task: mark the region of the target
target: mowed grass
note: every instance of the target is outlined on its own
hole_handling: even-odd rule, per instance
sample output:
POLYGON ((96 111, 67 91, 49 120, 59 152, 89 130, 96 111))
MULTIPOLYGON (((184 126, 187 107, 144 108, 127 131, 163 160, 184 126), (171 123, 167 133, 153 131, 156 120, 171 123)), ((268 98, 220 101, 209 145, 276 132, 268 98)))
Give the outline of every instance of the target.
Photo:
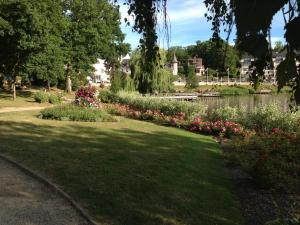
POLYGON ((0 114, 0 152, 10 156, 41 174, 49 178, 75 199, 102 225, 200 225, 238 225, 243 224, 240 215, 238 201, 232 193, 231 183, 225 171, 221 152, 217 143, 210 137, 198 135, 178 129, 159 126, 149 123, 121 118, 121 122, 113 123, 92 123, 42 120, 35 117, 39 112, 17 112, 19 113, 0 114))

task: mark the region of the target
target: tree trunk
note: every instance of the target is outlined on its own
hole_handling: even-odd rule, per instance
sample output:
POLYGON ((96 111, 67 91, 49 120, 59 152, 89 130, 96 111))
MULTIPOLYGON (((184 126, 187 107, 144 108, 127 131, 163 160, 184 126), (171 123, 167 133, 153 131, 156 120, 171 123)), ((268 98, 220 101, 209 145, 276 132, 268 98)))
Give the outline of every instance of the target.
POLYGON ((47 82, 48 91, 50 92, 51 90, 51 84, 49 80, 47 82))
POLYGON ((67 72, 66 83, 65 90, 67 93, 71 93, 72 91, 72 86, 70 73, 71 71, 70 64, 68 64, 67 67, 67 72))
POLYGON ((15 79, 12 83, 12 87, 13 97, 14 102, 16 99, 16 82, 15 79))

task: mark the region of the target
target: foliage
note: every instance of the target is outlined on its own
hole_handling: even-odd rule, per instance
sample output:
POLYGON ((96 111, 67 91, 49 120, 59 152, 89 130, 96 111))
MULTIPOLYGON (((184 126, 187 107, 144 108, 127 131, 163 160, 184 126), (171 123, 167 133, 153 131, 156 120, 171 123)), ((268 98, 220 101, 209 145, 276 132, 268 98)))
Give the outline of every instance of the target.
POLYGON ((279 53, 283 51, 285 47, 285 46, 281 41, 277 41, 276 40, 275 45, 273 49, 273 51, 279 53))
POLYGON ((187 64, 184 68, 185 71, 184 71, 186 78, 185 76, 186 84, 186 88, 190 89, 197 88, 199 86, 199 82, 195 72, 195 66, 188 65, 187 64))
POLYGON ((64 42, 63 37, 64 32, 67 28, 67 22, 62 12, 63 11, 61 1, 53 0, 45 0, 33 5, 32 10, 38 11, 38 18, 39 22, 38 27, 38 31, 41 35, 35 38, 32 43, 35 47, 35 51, 31 52, 27 61, 24 66, 23 75, 27 78, 36 80, 40 80, 47 83, 49 89, 51 85, 56 85, 60 82, 64 80, 65 74, 64 64, 65 62, 64 55, 64 51, 62 47, 64 42))
POLYGON ((52 104, 58 104, 62 102, 62 95, 60 94, 56 94, 50 93, 49 96, 49 103, 52 104))
POLYGON ((93 71, 92 64, 95 63, 97 58, 101 58, 106 60, 108 65, 113 66, 118 63, 119 55, 123 54, 128 49, 123 45, 124 36, 120 28, 120 17, 117 6, 108 3, 108 1, 103 1, 89 0, 87 1, 64 1, 64 9, 66 13, 69 24, 69 28, 65 34, 65 42, 64 47, 66 54, 67 70, 68 76, 74 76, 81 81, 83 79, 93 71), (104 22, 99 22, 100 20, 104 22))
POLYGON ((82 107, 92 108, 96 108, 100 107, 100 103, 98 99, 99 92, 98 91, 95 87, 81 87, 75 94, 75 104, 82 107))
POLYGON ((51 104, 57 104, 62 102, 62 97, 63 97, 61 93, 50 93, 43 91, 38 91, 40 92, 36 92, 33 97, 34 97, 34 100, 39 103, 45 103, 49 102, 51 104))
POLYGON ((123 72, 118 69, 119 70, 115 70, 111 75, 112 79, 111 78, 111 83, 110 90, 115 93, 122 90, 130 92, 131 91, 136 91, 134 81, 131 77, 131 76, 123 72))
POLYGON ((199 115, 203 115, 206 113, 207 107, 199 103, 186 102, 173 100, 163 99, 158 98, 154 97, 144 97, 138 94, 134 93, 118 92, 114 97, 114 102, 122 104, 127 105, 137 110, 143 111, 152 110, 157 110, 166 115, 176 115, 179 113, 183 112, 186 117, 190 117, 195 114, 199 115))
POLYGON ((195 117, 188 129, 193 132, 196 132, 204 134, 214 135, 224 137, 230 137, 240 135, 244 134, 243 133, 243 127, 239 124, 233 122, 227 121, 218 120, 214 122, 211 122, 203 121, 203 119, 199 117, 195 117))
POLYGON ((40 36, 39 30, 41 27, 41 19, 43 22, 45 18, 38 13, 41 13, 37 10, 33 10, 34 4, 39 5, 41 4, 31 1, 22 1, 10 0, 6 1, 2 0, 0 2, 0 49, 1 47, 0 56, 0 72, 4 74, 11 82, 13 85, 13 93, 14 100, 16 97, 16 91, 15 89, 16 77, 22 70, 23 66, 27 61, 30 53, 36 50, 38 46, 35 45, 36 39, 40 36), (30 33, 30 36, 26 35, 30 33))
POLYGON ((299 8, 300 4, 298 0, 277 0, 279 1, 265 0, 256 2, 244 0, 241 1, 225 0, 216 1, 212 0, 206 0, 204 1, 209 12, 206 16, 212 23, 215 39, 219 39, 220 29, 222 26, 227 24, 231 29, 228 30, 229 34, 231 33, 233 22, 235 21, 237 30, 237 45, 240 49, 249 53, 257 59, 251 66, 254 69, 251 77, 254 87, 257 88, 259 84, 263 80, 264 74, 263 70, 268 64, 272 66, 272 52, 270 47, 271 41, 271 37, 270 32, 272 21, 275 15, 281 10, 285 21, 285 37, 287 44, 287 55, 286 60, 282 62, 277 73, 277 79, 281 88, 283 83, 293 87, 293 96, 292 100, 298 105, 300 104, 300 80, 299 71, 295 71, 294 60, 296 56, 294 55, 299 48, 300 33, 299 32, 300 21, 299 8), (256 15, 254 17, 250 15, 256 15))
MULTIPOLYGON (((142 93, 153 93, 157 87, 156 85, 160 76, 158 69, 160 66, 160 57, 159 48, 157 42, 158 37, 156 29, 157 25, 157 21, 156 17, 159 12, 163 12, 165 19, 165 26, 167 29, 166 18, 166 0, 157 0, 135 1, 127 0, 126 3, 129 7, 128 13, 129 15, 134 14, 134 23, 133 29, 140 34, 142 34, 142 38, 140 40, 140 46, 139 50, 142 57, 140 59, 140 67, 141 73, 137 74, 138 76, 138 85, 137 89, 142 93)), ((125 22, 129 23, 126 18, 125 22)))
POLYGON ((165 66, 167 62, 166 52, 162 49, 160 49, 159 54, 160 52, 160 57, 157 62, 156 66, 152 68, 153 75, 152 75, 146 79, 149 79, 147 85, 146 85, 144 80, 146 75, 143 73, 145 73, 142 68, 143 66, 143 57, 141 51, 137 51, 132 54, 132 58, 130 62, 131 73, 131 77, 133 80, 134 84, 138 91, 142 93, 151 92, 151 93, 158 92, 165 92, 169 91, 173 89, 172 78, 172 72, 165 68, 165 66), (148 92, 144 90, 146 86, 147 86, 148 92))
POLYGON ((98 98, 99 99, 101 103, 109 103, 114 102, 114 98, 115 94, 108 90, 100 90, 98 98))
POLYGON ((283 189, 287 191, 300 191, 300 151, 300 135, 291 133, 277 129, 273 129, 271 133, 255 135, 243 139, 239 139, 234 142, 234 150, 229 155, 230 159, 234 162, 241 164, 254 178, 260 185, 267 187, 271 187, 283 189))
POLYGON ((230 96, 234 96, 247 95, 251 92, 255 92, 251 90, 254 90, 252 89, 245 88, 241 86, 235 86, 237 87, 232 86, 234 87, 226 87, 219 90, 221 95, 228 96, 228 95, 230 96))
POLYGON ((227 44, 223 39, 218 42, 212 39, 207 41, 201 42, 202 41, 197 41, 196 45, 187 47, 188 53, 191 57, 201 57, 206 68, 210 68, 216 70, 220 72, 225 72, 229 67, 230 72, 235 75, 238 71, 237 66, 238 68, 239 62, 239 54, 236 48, 227 44), (224 54, 226 50, 226 55, 224 54))
POLYGON ((275 104, 270 104, 262 107, 258 107, 251 111, 247 111, 245 108, 229 107, 229 106, 217 109, 213 111, 208 114, 208 120, 212 121, 223 120, 232 121, 240 124, 248 129, 255 130, 261 132, 270 132, 274 128, 278 128, 287 132, 294 132, 298 130, 300 126, 300 112, 289 112, 283 113, 279 106, 275 104))
POLYGON ((104 111, 102 110, 90 108, 86 108, 75 105, 64 105, 60 106, 57 106, 50 108, 45 109, 41 111, 41 113, 40 118, 45 119, 49 119, 67 121, 74 121, 95 122, 116 122, 116 119, 111 116, 104 111))
POLYGON ((35 92, 34 97, 35 101, 39 103, 45 103, 49 101, 49 94, 47 92, 41 91, 36 93, 35 92))

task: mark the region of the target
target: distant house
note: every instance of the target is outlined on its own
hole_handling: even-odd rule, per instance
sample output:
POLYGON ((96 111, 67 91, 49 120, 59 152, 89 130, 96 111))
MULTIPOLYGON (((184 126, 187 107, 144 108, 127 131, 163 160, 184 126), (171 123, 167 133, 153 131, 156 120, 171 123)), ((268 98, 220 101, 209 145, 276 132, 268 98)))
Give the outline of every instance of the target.
MULTIPOLYGON (((110 68, 107 68, 107 64, 106 64, 105 60, 101 59, 97 59, 97 63, 93 64, 95 71, 93 75, 93 83, 100 83, 109 84, 111 79, 110 78, 110 72, 109 74, 110 68)), ((131 59, 129 54, 128 53, 125 57, 121 57, 120 61, 121 65, 121 70, 126 73, 129 74, 131 73, 129 65, 130 58, 131 59)))
MULTIPOLYGON (((205 67, 204 67, 202 58, 199 58, 196 57, 188 59, 188 65, 192 65, 195 66, 195 72, 197 76, 201 76, 205 74, 205 67)), ((180 63, 177 59, 176 55, 174 53, 173 59, 171 63, 168 67, 172 70, 172 74, 175 76, 178 75, 178 69, 181 65, 183 62, 180 63)))
MULTIPOLYGON (((286 55, 286 51, 279 53, 274 51, 272 60, 273 62, 273 70, 270 64, 264 70, 265 80, 268 81, 275 81, 275 76, 277 69, 277 68, 281 62, 285 60, 286 55)), ((241 66, 240 70, 241 76, 245 77, 252 73, 252 71, 250 68, 251 64, 255 61, 255 58, 250 56, 251 55, 244 55, 240 61, 241 66)), ((297 62, 297 65, 299 65, 299 62, 297 62)))
POLYGON ((195 57, 193 58, 188 59, 188 63, 189 65, 193 65, 195 66, 195 70, 196 76, 200 76, 205 75, 205 68, 203 64, 203 60, 204 59, 195 57))
POLYGON ((101 59, 97 59, 97 63, 95 64, 93 64, 93 66, 95 70, 93 78, 93 82, 96 83, 110 83, 110 77, 109 72, 106 66, 105 60, 101 59))

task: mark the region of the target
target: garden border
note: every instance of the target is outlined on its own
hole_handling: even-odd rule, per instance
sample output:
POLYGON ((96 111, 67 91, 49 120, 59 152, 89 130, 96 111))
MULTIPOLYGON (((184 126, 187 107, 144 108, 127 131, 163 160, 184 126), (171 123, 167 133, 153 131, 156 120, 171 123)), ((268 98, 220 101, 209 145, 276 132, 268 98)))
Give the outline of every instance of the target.
POLYGON ((56 185, 47 179, 38 174, 34 172, 26 166, 23 165, 19 163, 10 157, 0 153, 0 159, 1 159, 11 164, 19 169, 24 173, 34 179, 43 184, 53 192, 61 197, 65 200, 66 200, 69 205, 84 219, 91 225, 98 225, 83 209, 79 204, 74 201, 71 197, 56 185))

